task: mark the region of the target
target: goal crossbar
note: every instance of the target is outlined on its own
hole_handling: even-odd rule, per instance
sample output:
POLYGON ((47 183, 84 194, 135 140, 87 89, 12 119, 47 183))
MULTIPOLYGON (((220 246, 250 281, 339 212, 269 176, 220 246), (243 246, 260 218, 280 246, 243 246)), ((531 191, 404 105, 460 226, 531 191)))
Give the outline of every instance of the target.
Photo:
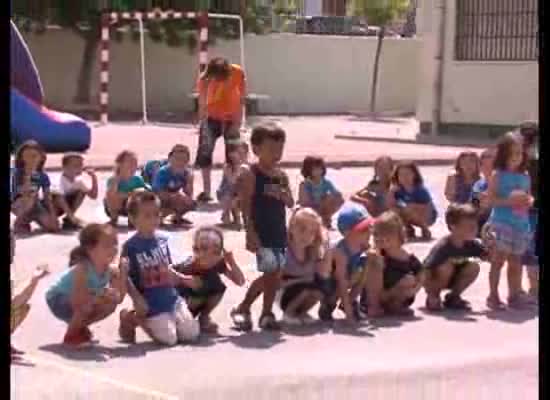
MULTIPOLYGON (((102 14, 100 58, 100 80, 99 103, 100 120, 101 124, 108 124, 109 91, 110 39, 110 25, 122 20, 135 20, 139 23, 140 39, 141 87, 142 107, 142 123, 148 123, 147 111, 145 65, 144 42, 144 33, 143 20, 196 19, 198 23, 199 39, 199 70, 203 71, 208 61, 208 18, 237 20, 239 24, 240 56, 240 64, 245 73, 244 34, 243 21, 241 15, 200 12, 183 12, 171 10, 156 10, 145 12, 140 11, 118 12, 110 12, 102 14)), ((245 120, 246 107, 243 107, 243 125, 245 120)))

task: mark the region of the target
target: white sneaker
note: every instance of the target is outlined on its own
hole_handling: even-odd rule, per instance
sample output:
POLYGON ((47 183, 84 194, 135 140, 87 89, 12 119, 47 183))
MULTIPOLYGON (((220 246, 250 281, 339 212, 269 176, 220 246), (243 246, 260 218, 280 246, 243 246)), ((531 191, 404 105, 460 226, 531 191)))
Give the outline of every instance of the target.
POLYGON ((317 322, 309 313, 307 313, 303 315, 299 318, 301 319, 303 324, 309 325, 314 324, 317 322))
POLYGON ((296 316, 289 314, 285 313, 283 316, 283 321, 285 324, 292 325, 302 325, 303 323, 302 319, 296 316))

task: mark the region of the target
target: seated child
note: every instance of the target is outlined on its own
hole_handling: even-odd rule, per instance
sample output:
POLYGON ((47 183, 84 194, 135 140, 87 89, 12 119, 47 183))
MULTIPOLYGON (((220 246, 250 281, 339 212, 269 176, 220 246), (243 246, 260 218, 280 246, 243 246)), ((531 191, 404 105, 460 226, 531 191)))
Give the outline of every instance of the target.
POLYGON ((175 267, 177 271, 194 279, 197 288, 191 288, 183 286, 178 288, 180 295, 186 299, 189 310, 193 316, 198 318, 202 333, 217 333, 218 325, 211 320, 210 314, 221 301, 226 289, 225 285, 221 279, 221 275, 225 276, 238 286, 243 286, 245 282, 245 276, 236 262, 232 253, 224 249, 223 233, 217 227, 199 227, 195 232, 193 238, 193 256, 184 263, 175 267))
POLYGON ((308 312, 322 299, 322 280, 329 277, 331 266, 331 254, 328 243, 328 236, 320 216, 312 208, 297 208, 290 217, 288 231, 288 244, 285 267, 283 273, 280 291, 280 306, 284 314, 283 322, 290 325, 299 325, 315 322, 308 312))
POLYGON ((53 315, 60 320, 67 323, 68 327, 63 342, 66 346, 75 347, 91 346, 93 338, 89 326, 103 320, 112 314, 124 298, 126 291, 125 284, 128 266, 126 260, 121 260, 119 269, 111 266, 118 252, 118 243, 116 231, 108 224, 102 224, 92 223, 83 228, 79 235, 79 245, 71 251, 69 267, 54 284, 52 284, 46 293, 46 302, 53 315))
POLYGON ((124 342, 135 343, 137 326, 141 326, 148 336, 156 342, 163 345, 172 346, 179 342, 197 341, 200 331, 198 322, 190 315, 184 302, 180 297, 176 289, 180 285, 197 288, 192 278, 186 277, 174 270, 167 237, 157 232, 160 222, 160 201, 154 193, 143 190, 132 193, 128 202, 128 210, 129 216, 136 229, 136 233, 125 242, 122 249, 122 255, 128 258, 129 266, 129 271, 127 283, 128 293, 133 303, 133 310, 123 309, 120 313, 119 335, 124 342))
POLYGON ((143 179, 147 184, 152 185, 155 176, 160 168, 164 166, 169 162, 166 158, 161 160, 148 160, 145 164, 141 169, 141 175, 143 179))
POLYGON ((465 204, 470 201, 472 194, 472 189, 474 185, 480 178, 480 159, 476 153, 470 151, 466 151, 460 153, 456 160, 454 169, 456 170, 447 177, 445 188, 445 198, 451 203, 465 204))
POLYGON ((226 144, 227 161, 223 171, 223 176, 219 187, 216 193, 218 200, 222 207, 222 215, 221 219, 223 225, 231 225, 231 215, 233 218, 233 223, 238 230, 241 226, 241 215, 236 188, 238 178, 242 171, 242 162, 241 158, 242 154, 241 146, 226 144))
POLYGON ((196 204, 193 198, 193 174, 189 166, 190 153, 188 147, 177 143, 172 149, 168 155, 168 163, 159 169, 153 180, 153 190, 157 195, 161 202, 162 217, 173 214, 173 224, 178 225, 192 225, 192 222, 182 217, 184 214, 196 208, 196 204))
POLYGON ((50 180, 48 176, 44 171, 44 165, 46 161, 46 153, 40 144, 33 140, 30 140, 23 143, 17 150, 15 156, 15 165, 12 176, 11 189, 11 211, 15 215, 14 230, 15 234, 26 234, 31 232, 31 222, 36 222, 44 229, 49 232, 55 232, 59 231, 59 223, 51 197, 50 186, 50 180))
POLYGON ((373 220, 368 217, 368 213, 362 206, 350 205, 341 209, 337 221, 338 229, 343 237, 332 249, 332 268, 330 281, 323 281, 324 298, 319 309, 319 318, 324 321, 331 321, 333 312, 339 300, 346 316, 346 322, 351 325, 364 318, 364 314, 360 311, 357 299, 366 284, 366 251, 368 250, 373 220))
POLYGON ((352 196, 351 200, 364 206, 372 217, 376 217, 389 209, 387 199, 391 183, 391 179, 394 166, 394 161, 389 156, 383 156, 378 158, 374 162, 374 176, 367 186, 352 196))
POLYGON ((385 314, 412 315, 413 311, 409 308, 414 302, 416 295, 423 285, 424 275, 422 264, 414 254, 408 252, 403 248, 406 238, 403 224, 399 216, 392 211, 387 211, 377 218, 374 224, 373 229, 375 248, 369 251, 367 257, 367 315, 371 318, 379 317, 385 314))
MULTIPOLYGON (((48 271, 47 265, 41 265, 36 267, 32 277, 20 292, 12 296, 10 311, 10 334, 13 335, 16 330, 26 318, 30 310, 30 306, 29 302, 33 295, 40 280, 46 276, 49 272, 48 271)), ((20 359, 24 352, 15 348, 12 343, 11 348, 11 362, 20 359)), ((15 249, 15 239, 13 233, 10 231, 10 243, 11 247, 10 258, 10 264, 13 265, 15 249)), ((13 292, 13 282, 12 280, 12 294, 13 292)))
POLYGON ((107 180, 107 191, 104 203, 104 208, 107 215, 110 219, 110 223, 114 226, 117 226, 119 216, 128 216, 127 205, 128 197, 134 190, 142 188, 149 190, 151 189, 143 180, 141 176, 136 175, 137 167, 137 156, 132 152, 127 149, 118 154, 115 160, 115 174, 107 180))
POLYGON ((425 288, 427 295, 426 308, 431 311, 439 311, 444 307, 449 309, 462 310, 470 310, 470 304, 460 296, 476 279, 480 271, 480 267, 476 259, 487 259, 488 255, 487 249, 476 236, 478 230, 477 213, 474 207, 468 204, 461 205, 451 204, 445 213, 445 220, 450 234, 439 240, 432 248, 424 261, 424 266, 427 272, 427 277, 425 283, 425 288), (448 289, 449 291, 445 297, 442 305, 440 296, 441 292, 448 289))
POLYGON ((320 157, 308 156, 303 160, 301 171, 304 180, 299 187, 298 204, 304 207, 308 207, 312 208, 319 213, 322 218, 325 225, 330 228, 333 214, 341 207, 344 202, 342 195, 335 187, 331 181, 326 178, 326 168, 324 160, 320 157))
POLYGON ((52 199, 59 216, 65 215, 62 224, 62 229, 72 230, 80 228, 82 224, 75 214, 82 204, 86 196, 93 200, 97 199, 98 193, 98 181, 95 172, 91 169, 87 168, 83 168, 84 159, 82 155, 78 153, 66 153, 62 159, 62 166, 63 170, 60 177, 59 186, 53 194, 52 199), (89 187, 81 177, 83 171, 91 178, 91 187, 89 187))
POLYGON ((481 176, 479 180, 473 185, 471 199, 470 201, 478 211, 478 215, 479 227, 478 236, 480 236, 484 226, 488 220, 491 212, 491 206, 488 200, 488 181, 492 174, 494 162, 495 153, 493 149, 486 149, 481 153, 480 160, 480 166, 481 176))
POLYGON ((417 166, 412 162, 405 162, 397 164, 392 177, 392 185, 388 199, 388 204, 390 208, 397 212, 405 224, 407 235, 410 240, 415 237, 414 226, 421 227, 422 240, 431 240, 431 234, 429 227, 433 225, 437 218, 437 212, 431 196, 427 189, 424 185, 422 177, 417 166))

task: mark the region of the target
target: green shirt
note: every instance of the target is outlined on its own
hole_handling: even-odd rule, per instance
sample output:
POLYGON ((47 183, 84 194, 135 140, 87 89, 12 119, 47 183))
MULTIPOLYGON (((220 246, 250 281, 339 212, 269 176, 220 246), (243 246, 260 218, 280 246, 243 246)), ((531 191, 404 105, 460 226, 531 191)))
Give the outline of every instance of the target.
MULTIPOLYGON (((117 191, 123 193, 130 193, 136 189, 143 188, 147 190, 151 190, 151 188, 146 184, 141 176, 135 175, 130 178, 126 180, 119 180, 117 191)), ((111 187, 114 177, 112 177, 107 180, 107 190, 111 187)))

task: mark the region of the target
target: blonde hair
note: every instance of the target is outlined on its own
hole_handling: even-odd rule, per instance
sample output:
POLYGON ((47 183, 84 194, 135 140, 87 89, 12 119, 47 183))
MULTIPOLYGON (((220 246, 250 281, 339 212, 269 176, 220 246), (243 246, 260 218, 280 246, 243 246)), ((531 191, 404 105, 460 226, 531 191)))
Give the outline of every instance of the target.
POLYGON ((391 211, 387 211, 383 213, 375 220, 373 228, 373 233, 375 237, 383 235, 398 235, 401 243, 405 243, 406 239, 405 228, 402 220, 397 213, 391 211))
POLYGON ((299 222, 308 221, 312 222, 317 225, 317 229, 313 243, 306 249, 306 258, 309 260, 319 260, 324 258, 327 249, 328 239, 328 235, 320 216, 316 211, 311 208, 305 207, 297 207, 293 212, 289 221, 288 232, 288 240, 290 244, 294 240, 293 233, 295 227, 299 222))

